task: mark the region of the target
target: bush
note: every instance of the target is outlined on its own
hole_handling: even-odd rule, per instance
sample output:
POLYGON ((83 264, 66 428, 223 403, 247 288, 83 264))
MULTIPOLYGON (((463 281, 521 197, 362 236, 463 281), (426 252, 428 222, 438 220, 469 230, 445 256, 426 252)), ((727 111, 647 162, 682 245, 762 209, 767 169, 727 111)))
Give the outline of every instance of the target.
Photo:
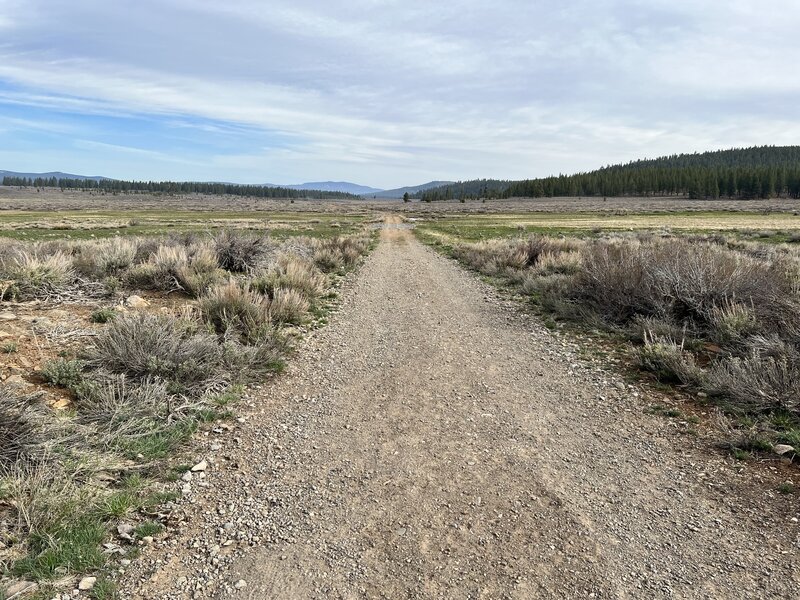
POLYGON ((116 310, 112 307, 104 307, 93 311, 90 317, 91 321, 95 323, 106 323, 112 321, 118 314, 116 310))
POLYGON ((280 258, 272 271, 262 274, 251 281, 251 288, 263 294, 273 297, 276 289, 280 288, 296 290, 310 299, 318 298, 325 291, 327 282, 324 274, 311 262, 297 257, 284 255, 280 258))
POLYGON ((248 272, 255 268, 266 251, 266 240, 262 237, 258 237, 228 230, 224 230, 218 234, 214 240, 217 262, 221 268, 234 273, 248 272))
POLYGON ((232 279, 225 284, 216 286, 200 299, 199 307, 203 320, 211 325, 218 334, 234 337, 248 343, 255 343, 266 335, 270 329, 271 317, 271 304, 269 298, 247 289, 232 279))
POLYGON ((334 272, 346 268, 353 267, 361 256, 366 252, 369 242, 367 238, 349 236, 351 237, 336 237, 318 241, 313 257, 315 263, 323 272, 334 272))
POLYGON ((309 302, 303 294, 293 289, 287 289, 279 288, 275 290, 271 305, 272 319, 278 323, 282 323, 301 324, 309 310, 309 302))
POLYGON ((97 242, 82 244, 79 248, 79 252, 74 261, 76 269, 81 273, 92 278, 100 280, 106 277, 115 276, 132 266, 136 259, 138 248, 138 243, 135 239, 118 237, 97 242))
POLYGON ((693 355, 685 350, 683 344, 679 344, 668 338, 658 338, 647 334, 644 346, 637 351, 637 356, 640 367, 655 374, 660 381, 676 383, 693 384, 699 383, 703 376, 702 372, 696 364, 693 355))
POLYGON ((13 256, 6 258, 0 268, 0 273, 3 279, 10 280, 10 284, 3 291, 3 298, 11 297, 21 300, 39 299, 58 294, 66 290, 75 279, 75 273, 73 269, 71 257, 59 251, 54 254, 41 256, 35 253, 18 250, 13 256))
POLYGON ((71 360, 59 358, 45 362, 42 368, 41 375, 48 383, 69 389, 73 389, 82 382, 84 363, 79 360, 71 360))
POLYGON ((795 418, 800 418, 800 354, 797 349, 781 341, 755 338, 749 355, 744 357, 726 357, 715 362, 709 370, 707 387, 709 392, 715 395, 724 396, 730 403, 730 407, 739 412, 750 413, 766 413, 776 411, 785 411, 793 414, 795 418))
POLYGON ((40 453, 43 441, 41 429, 41 418, 31 406, 31 399, 15 395, 9 388, 0 387, 0 471, 6 470, 16 465, 35 462, 40 453))
POLYGON ((193 332, 190 327, 174 318, 163 315, 151 315, 143 313, 117 317, 96 339, 94 346, 87 350, 84 357, 88 368, 126 376, 131 379, 140 381, 152 378, 158 378, 168 382, 170 392, 190 395, 200 395, 211 390, 220 390, 230 384, 235 375, 226 368, 224 352, 214 336, 193 332))

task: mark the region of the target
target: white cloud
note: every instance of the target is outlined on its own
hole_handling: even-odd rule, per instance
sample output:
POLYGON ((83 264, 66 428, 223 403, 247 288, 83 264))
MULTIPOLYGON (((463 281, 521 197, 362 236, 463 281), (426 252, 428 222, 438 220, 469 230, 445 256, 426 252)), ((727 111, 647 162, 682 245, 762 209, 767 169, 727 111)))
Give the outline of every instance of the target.
MULTIPOLYGON (((209 163, 223 173, 287 175, 280 179, 330 177, 368 180, 379 186, 419 180, 422 172, 449 178, 485 176, 520 177, 586 168, 632 158, 730 145, 795 142, 800 134, 795 103, 790 98, 799 85, 792 77, 800 43, 795 38, 800 9, 790 0, 776 0, 768 10, 753 0, 735 0, 725 5, 684 0, 580 0, 552 5, 524 0, 447 2, 358 0, 350 1, 275 0, 268 5, 254 0, 145 0, 123 10, 114 3, 79 0, 64 5, 28 0, 24 22, 5 23, 0 50, 0 80, 15 86, 0 91, 0 103, 101 115, 148 114, 176 127, 192 127, 211 136, 233 134, 268 140, 277 133, 284 142, 261 153, 250 151, 210 156, 209 163), (215 123, 191 123, 196 116, 215 123)), ((168 152, 149 152, 142 160, 168 161, 168 152)), ((9 0, 0 0, 0 15, 11 14, 9 0)))

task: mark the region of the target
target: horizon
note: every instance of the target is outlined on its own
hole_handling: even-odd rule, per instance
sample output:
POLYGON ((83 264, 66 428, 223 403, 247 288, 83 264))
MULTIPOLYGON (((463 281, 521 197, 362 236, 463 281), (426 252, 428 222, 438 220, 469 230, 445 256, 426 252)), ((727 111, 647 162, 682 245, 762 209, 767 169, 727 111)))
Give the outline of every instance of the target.
POLYGON ((347 3, 278 2, 266 13, 260 4, 247 0, 218 4, 177 0, 122 8, 81 0, 67 6, 41 0, 0 0, 0 168, 20 172, 58 171, 128 180, 223 181, 245 185, 343 181, 385 190, 438 180, 521 179, 585 171, 642 158, 749 146, 788 145, 800 138, 793 82, 788 78, 800 43, 792 36, 800 17, 800 8, 786 0, 769 10, 747 0, 720 9, 691 2, 611 0, 602 6, 583 0, 553 8, 509 0, 489 8, 473 0, 444 5, 366 1, 347 3))

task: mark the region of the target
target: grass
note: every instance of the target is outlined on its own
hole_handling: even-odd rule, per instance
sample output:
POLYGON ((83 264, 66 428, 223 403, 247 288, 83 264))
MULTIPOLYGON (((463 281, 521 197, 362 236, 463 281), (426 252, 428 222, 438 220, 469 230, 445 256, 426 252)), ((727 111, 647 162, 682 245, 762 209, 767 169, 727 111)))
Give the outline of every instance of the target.
POLYGON ((299 236, 323 238, 358 232, 363 226, 364 217, 360 215, 340 215, 304 212, 219 211, 158 210, 104 211, 83 210, 46 212, 10 210, 0 213, 0 237, 27 241, 48 240, 94 240, 117 237, 149 237, 177 233, 221 231, 229 229, 248 230, 255 233, 268 231, 273 239, 284 240, 299 236))
POLYGON ((92 322, 101 324, 110 322, 111 321, 118 316, 117 310, 111 307, 106 307, 95 310, 91 315, 90 319, 92 322))
MULTIPOLYGON (((79 293, 76 300, 134 293, 138 286, 175 294, 175 306, 171 310, 96 308, 88 318, 94 323, 92 341, 42 352, 41 382, 66 389, 70 407, 58 414, 32 397, 18 397, 0 387, 0 520, 0 536, 18 559, 0 566, 0 571, 42 582, 41 589, 55 594, 63 577, 92 573, 100 576, 91 597, 115 597, 111 566, 100 545, 120 521, 135 523, 137 539, 158 533, 161 524, 142 518, 159 505, 177 499, 174 491, 153 492, 158 481, 176 481, 184 468, 169 468, 170 461, 204 424, 229 417, 247 382, 261 381, 282 371, 288 349, 281 327, 307 322, 312 304, 317 311, 326 305, 329 287, 370 248, 370 237, 359 235, 354 240, 340 234, 347 227, 328 218, 327 225, 336 234, 326 239, 304 236, 283 243, 258 231, 170 235, 151 239, 136 237, 91 241, 0 242, 0 280, 13 275, 13 296, 46 300, 52 295, 79 293), (321 250, 335 257, 335 270, 326 276, 314 262, 321 250), (75 279, 69 285, 51 276, 51 263, 75 279), (112 477, 118 468, 136 469, 138 474, 119 479, 112 477), (188 304, 190 295, 200 299, 188 304)), ((292 216, 300 232, 314 218, 292 216)), ((8 353, 17 348, 7 341, 8 353)))

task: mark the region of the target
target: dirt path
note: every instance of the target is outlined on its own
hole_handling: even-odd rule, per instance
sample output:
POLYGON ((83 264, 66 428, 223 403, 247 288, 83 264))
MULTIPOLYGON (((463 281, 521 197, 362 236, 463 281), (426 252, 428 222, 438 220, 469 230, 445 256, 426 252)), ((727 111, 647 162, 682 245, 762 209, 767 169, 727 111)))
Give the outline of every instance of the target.
POLYGON ((206 479, 189 482, 188 520, 180 530, 148 549, 125 579, 126 597, 149 598, 634 598, 794 598, 800 586, 797 500, 743 483, 753 478, 727 459, 701 452, 668 429, 663 418, 643 414, 644 401, 634 396, 635 390, 577 359, 568 345, 500 300, 478 280, 417 242, 407 230, 384 230, 383 240, 346 292, 344 304, 328 326, 305 344, 285 377, 265 392, 235 431, 209 435, 201 457, 211 460, 206 479))

